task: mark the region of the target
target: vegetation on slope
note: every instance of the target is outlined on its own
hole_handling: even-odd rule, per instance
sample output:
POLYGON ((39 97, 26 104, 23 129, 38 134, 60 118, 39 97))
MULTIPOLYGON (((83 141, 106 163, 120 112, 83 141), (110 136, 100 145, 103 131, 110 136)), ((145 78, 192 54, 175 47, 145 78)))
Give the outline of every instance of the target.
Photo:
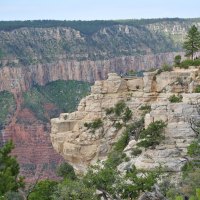
POLYGON ((47 121, 50 118, 54 117, 60 113, 63 112, 70 112, 74 111, 77 106, 79 102, 83 97, 87 95, 90 89, 90 84, 85 82, 77 81, 65 81, 59 80, 46 84, 48 85, 42 86, 38 86, 38 85, 34 87, 29 91, 23 93, 24 103, 24 108, 29 108, 37 117, 39 119, 43 121, 47 121), (45 104, 54 104, 53 108, 49 110, 45 109, 45 104))
POLYGON ((4 126, 8 120, 9 116, 13 113, 16 107, 16 104, 13 94, 9 93, 11 92, 6 91, 2 91, 1 93, 0 91, 0 110, 1 108, 0 117, 0 127, 4 126))
MULTIPOLYGON (((60 21, 48 20, 0 22, 0 44, 2 51, 0 59, 5 58, 14 57, 19 59, 20 64, 26 65, 50 62, 57 60, 64 54, 68 60, 97 60, 108 59, 119 56, 142 55, 152 53, 161 53, 165 52, 182 51, 182 46, 180 41, 174 39, 174 37, 181 38, 185 35, 185 30, 187 30, 191 23, 197 23, 199 19, 175 19, 153 19, 131 20, 117 20, 103 21, 99 20, 95 21, 60 21), (175 34, 166 34, 164 27, 167 23, 168 32, 172 32, 174 26, 179 26, 183 29, 183 33, 179 31, 175 37, 175 34), (69 28, 69 32, 64 29, 69 28), (158 27, 155 31, 154 27, 158 27), (5 39, 9 37, 9 40, 5 39), (59 38, 57 37, 59 33, 59 38)), ((17 66, 16 63, 11 62, 10 65, 17 66)))
MULTIPOLYGON (((172 18, 162 18, 160 19, 143 19, 139 20, 135 19, 121 20, 103 20, 83 21, 80 20, 76 21, 65 21, 67 20, 62 21, 56 20, 41 20, 13 21, 0 21, 0 31, 11 31, 17 29, 26 27, 29 28, 43 28, 62 27, 69 27, 78 30, 82 33, 88 35, 92 34, 96 32, 102 28, 115 25, 128 25, 133 26, 144 25, 166 21, 170 22, 171 21, 176 21, 178 22, 183 21, 187 21, 186 19, 172 18)), ((195 19, 193 19, 197 21, 199 20, 195 19)))

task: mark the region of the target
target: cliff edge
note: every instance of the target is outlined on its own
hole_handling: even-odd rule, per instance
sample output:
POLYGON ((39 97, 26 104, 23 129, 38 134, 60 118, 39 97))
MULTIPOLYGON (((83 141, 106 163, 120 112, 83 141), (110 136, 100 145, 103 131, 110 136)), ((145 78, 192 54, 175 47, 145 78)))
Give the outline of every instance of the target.
POLYGON ((189 69, 175 69, 172 71, 159 73, 159 71, 149 72, 145 72, 143 77, 121 77, 114 73, 110 73, 107 80, 100 81, 96 81, 91 90, 91 94, 82 100, 79 104, 77 111, 70 113, 62 113, 59 118, 55 118, 51 120, 51 139, 53 146, 57 152, 63 156, 65 160, 72 164, 78 172, 84 172, 88 166, 106 158, 113 145, 120 137, 124 131, 124 127, 118 127, 117 124, 123 123, 123 119, 108 114, 116 105, 123 102, 132 113, 129 121, 133 122, 139 120, 144 113, 142 107, 147 106, 150 108, 149 113, 145 114, 144 119, 144 126, 147 127, 152 122, 159 120, 164 121, 167 125, 164 132, 165 138, 156 148, 143 149, 141 154, 137 156, 132 156, 131 152, 138 142, 138 138, 134 135, 124 151, 130 159, 119 166, 121 170, 133 164, 138 168, 149 169, 160 165, 165 166, 166 171, 179 172, 186 161, 187 146, 193 141, 197 134, 192 130, 191 120, 199 119, 198 106, 198 102, 200 97, 200 93, 195 93, 195 89, 200 83, 200 70, 192 67, 189 69), (182 98, 181 102, 175 103, 170 102, 169 99, 172 95, 176 95, 182 98))

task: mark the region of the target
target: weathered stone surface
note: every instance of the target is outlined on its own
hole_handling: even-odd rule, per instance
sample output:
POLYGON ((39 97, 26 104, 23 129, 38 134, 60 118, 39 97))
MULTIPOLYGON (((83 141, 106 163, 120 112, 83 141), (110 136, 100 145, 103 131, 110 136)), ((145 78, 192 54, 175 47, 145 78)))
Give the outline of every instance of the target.
POLYGON ((192 78, 193 84, 198 84, 199 79, 195 79, 200 71, 193 69, 187 70, 178 70, 170 72, 166 72, 156 75, 156 72, 145 73, 143 78, 135 79, 131 79, 122 78, 113 73, 108 74, 108 79, 100 82, 97 80, 92 88, 92 93, 81 101, 77 112, 66 114, 61 114, 60 118, 52 119, 52 131, 51 135, 52 143, 57 152, 58 152, 79 171, 83 172, 90 164, 94 163, 99 159, 105 159, 114 144, 122 134, 123 130, 117 130, 114 126, 113 119, 106 115, 106 109, 112 107, 118 102, 123 100, 133 113, 133 120, 139 118, 142 112, 138 109, 143 105, 151 105, 151 112, 145 115, 145 129, 152 122, 159 120, 164 121, 167 125, 164 132, 165 140, 154 149, 143 149, 141 154, 133 158, 131 154, 132 149, 136 147, 137 141, 133 138, 125 149, 124 152, 131 158, 129 162, 122 163, 119 167, 119 170, 123 171, 134 164, 137 168, 147 169, 148 170, 162 165, 168 171, 179 172, 186 161, 186 155, 188 146, 196 136, 191 127, 190 118, 199 116, 196 104, 200 98, 200 94, 190 93, 187 87, 181 88, 178 93, 182 92, 183 101, 179 103, 170 103, 169 98, 171 95, 176 94, 174 87, 178 78, 183 78, 185 85, 189 84, 192 78), (102 127, 93 132, 84 126, 85 122, 89 123, 98 118, 102 119, 103 123, 102 127), (137 81, 141 87, 137 87, 137 81))
POLYGON ((143 91, 144 83, 143 79, 141 78, 134 78, 136 79, 128 80, 127 82, 127 86, 129 90, 134 91, 139 91, 137 90, 143 91))

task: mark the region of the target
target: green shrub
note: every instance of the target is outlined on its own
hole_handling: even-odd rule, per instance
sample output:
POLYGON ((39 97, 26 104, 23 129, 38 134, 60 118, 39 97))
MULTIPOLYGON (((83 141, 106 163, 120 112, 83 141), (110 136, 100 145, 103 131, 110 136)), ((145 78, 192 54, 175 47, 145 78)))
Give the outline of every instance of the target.
POLYGON ((140 155, 142 152, 142 150, 137 147, 135 148, 133 148, 131 152, 131 155, 136 156, 140 155))
POLYGON ((175 200, 183 200, 183 197, 181 196, 177 196, 176 195, 175 200))
POLYGON ((157 121, 150 123, 147 129, 143 130, 140 135, 139 138, 142 139, 137 145, 139 147, 143 147, 147 148, 150 147, 155 148, 155 146, 160 144, 160 143, 164 138, 163 131, 166 126, 166 125, 163 121, 159 120, 161 121, 157 121))
POLYGON ((200 59, 195 59, 197 60, 185 60, 180 63, 180 68, 188 69, 190 65, 191 66, 200 66, 200 59))
POLYGON ((181 60, 181 55, 176 55, 174 59, 174 61, 175 67, 176 67, 180 66, 181 60))
POLYGON ((151 106, 149 105, 143 105, 138 109, 141 110, 151 110, 151 106))
POLYGON ((143 105, 138 109, 141 110, 143 111, 143 116, 151 111, 151 106, 146 104, 147 105, 143 105))
POLYGON ((200 93, 200 85, 197 85, 195 89, 195 93, 200 93))
POLYGON ((43 180, 37 183, 31 191, 28 197, 28 200, 52 200, 52 197, 51 197, 56 190, 57 188, 57 184, 59 184, 55 181, 51 180, 46 179, 48 180, 43 180))
POLYGON ((123 126, 124 125, 119 122, 116 122, 114 125, 114 127, 118 130, 120 130, 123 126))
POLYGON ((0 130, 1 128, 1 127, 5 125, 8 121, 9 120, 9 116, 13 114, 15 110, 16 106, 15 98, 14 98, 13 94, 7 91, 1 91, 0 94, 0 130))
POLYGON ((130 76, 136 76, 137 72, 138 71, 131 70, 127 72, 127 75, 130 76))
POLYGON ((162 68, 161 68, 163 72, 170 71, 172 71, 172 67, 170 65, 166 64, 162 65, 162 68))
POLYGON ((200 144, 198 140, 197 141, 193 141, 188 147, 187 149, 187 153, 188 155, 193 157, 196 156, 200 156, 200 144))
POLYGON ((74 168, 69 164, 65 162, 61 164, 57 169, 57 175, 61 177, 69 179, 74 180, 76 179, 76 175, 74 171, 74 168))
POLYGON ((126 123, 127 122, 132 118, 132 111, 128 108, 123 100, 121 102, 120 100, 117 104, 116 103, 114 107, 108 108, 106 110, 106 115, 111 115, 112 113, 115 117, 120 118, 126 123))
POLYGON ((124 159, 125 162, 129 162, 130 160, 130 158, 126 156, 124 159))
POLYGON ((124 114, 122 118, 123 121, 125 122, 129 121, 132 117, 132 112, 127 106, 124 113, 124 114))
POLYGON ((92 122, 88 123, 84 123, 84 126, 88 128, 88 129, 92 129, 90 130, 94 133, 96 129, 97 129, 103 126, 103 123, 101 119, 99 118, 97 119, 96 119, 92 122))
POLYGON ((126 107, 126 105, 124 101, 120 101, 115 105, 114 109, 114 113, 115 111, 116 116, 120 116, 124 111, 124 110, 126 107))
POLYGON ((110 114, 114 113, 114 108, 112 106, 111 108, 107 108, 106 111, 106 115, 110 115, 110 114))
POLYGON ((176 96, 177 95, 173 95, 169 97, 169 101, 172 103, 177 103, 182 102, 182 97, 183 99, 182 95, 176 96))

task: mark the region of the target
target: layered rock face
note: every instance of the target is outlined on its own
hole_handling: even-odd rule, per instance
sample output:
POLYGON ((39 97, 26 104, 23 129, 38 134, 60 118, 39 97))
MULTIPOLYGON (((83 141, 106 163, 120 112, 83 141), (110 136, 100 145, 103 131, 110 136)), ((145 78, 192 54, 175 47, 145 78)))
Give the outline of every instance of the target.
POLYGON ((50 130, 50 126, 49 122, 45 123, 37 119, 33 112, 29 109, 22 107, 22 98, 21 94, 17 94, 19 95, 15 95, 16 103, 16 109, 14 113, 11 118, 10 122, 1 130, 1 134, 3 142, 12 139, 15 145, 15 147, 11 154, 17 157, 17 160, 20 166, 20 175, 25 176, 25 181, 33 183, 41 179, 59 179, 56 175, 56 169, 58 165, 64 161, 62 157, 54 150, 51 143, 49 134, 50 130))
MULTIPOLYGON (((151 112, 145 115, 145 128, 151 123, 158 120, 162 120, 168 124, 165 130, 165 140, 154 149, 144 149, 140 155, 130 159, 130 161, 118 167, 122 170, 126 167, 135 164, 138 168, 149 169, 159 165, 166 166, 166 170, 178 172, 186 161, 186 155, 187 147, 196 136, 191 128, 190 119, 199 117, 196 105, 200 96, 198 93, 193 93, 195 88, 200 82, 199 76, 200 72, 198 69, 190 69, 186 70, 176 69, 170 72, 164 72, 158 75, 157 71, 153 72, 144 73, 144 77, 140 78, 134 77, 126 77, 122 78, 114 73, 109 74, 107 80, 103 81, 96 81, 91 91, 92 94, 81 100, 77 111, 70 113, 63 113, 57 118, 51 120, 51 138, 53 146, 56 150, 59 153, 80 172, 84 172, 88 166, 94 163, 98 160, 102 160, 106 158, 111 149, 113 144, 117 141, 122 134, 123 130, 115 129, 113 120, 106 113, 107 110, 123 100, 133 113, 132 121, 139 119, 142 111, 139 108, 143 105, 151 105, 151 112), (93 122, 97 119, 102 119, 103 125, 93 132, 83 124, 93 122), (181 103, 171 103, 168 98, 173 94, 182 94, 183 98, 181 103)), ((126 154, 130 156, 132 149, 136 147, 137 141, 133 138, 125 149, 126 154)))
POLYGON ((164 53, 162 54, 153 54, 142 56, 119 57, 108 60, 103 60, 93 61, 89 60, 85 61, 75 61, 60 60, 57 62, 46 64, 42 64, 34 65, 23 67, 4 67, 0 69, 0 90, 6 90, 17 93, 24 91, 31 88, 34 84, 44 85, 52 81, 59 80, 81 80, 89 82, 94 82, 95 80, 99 80, 106 79, 109 72, 116 72, 119 74, 124 73, 130 70, 142 70, 154 68, 159 67, 164 63, 172 63, 175 55, 178 53, 164 53))

